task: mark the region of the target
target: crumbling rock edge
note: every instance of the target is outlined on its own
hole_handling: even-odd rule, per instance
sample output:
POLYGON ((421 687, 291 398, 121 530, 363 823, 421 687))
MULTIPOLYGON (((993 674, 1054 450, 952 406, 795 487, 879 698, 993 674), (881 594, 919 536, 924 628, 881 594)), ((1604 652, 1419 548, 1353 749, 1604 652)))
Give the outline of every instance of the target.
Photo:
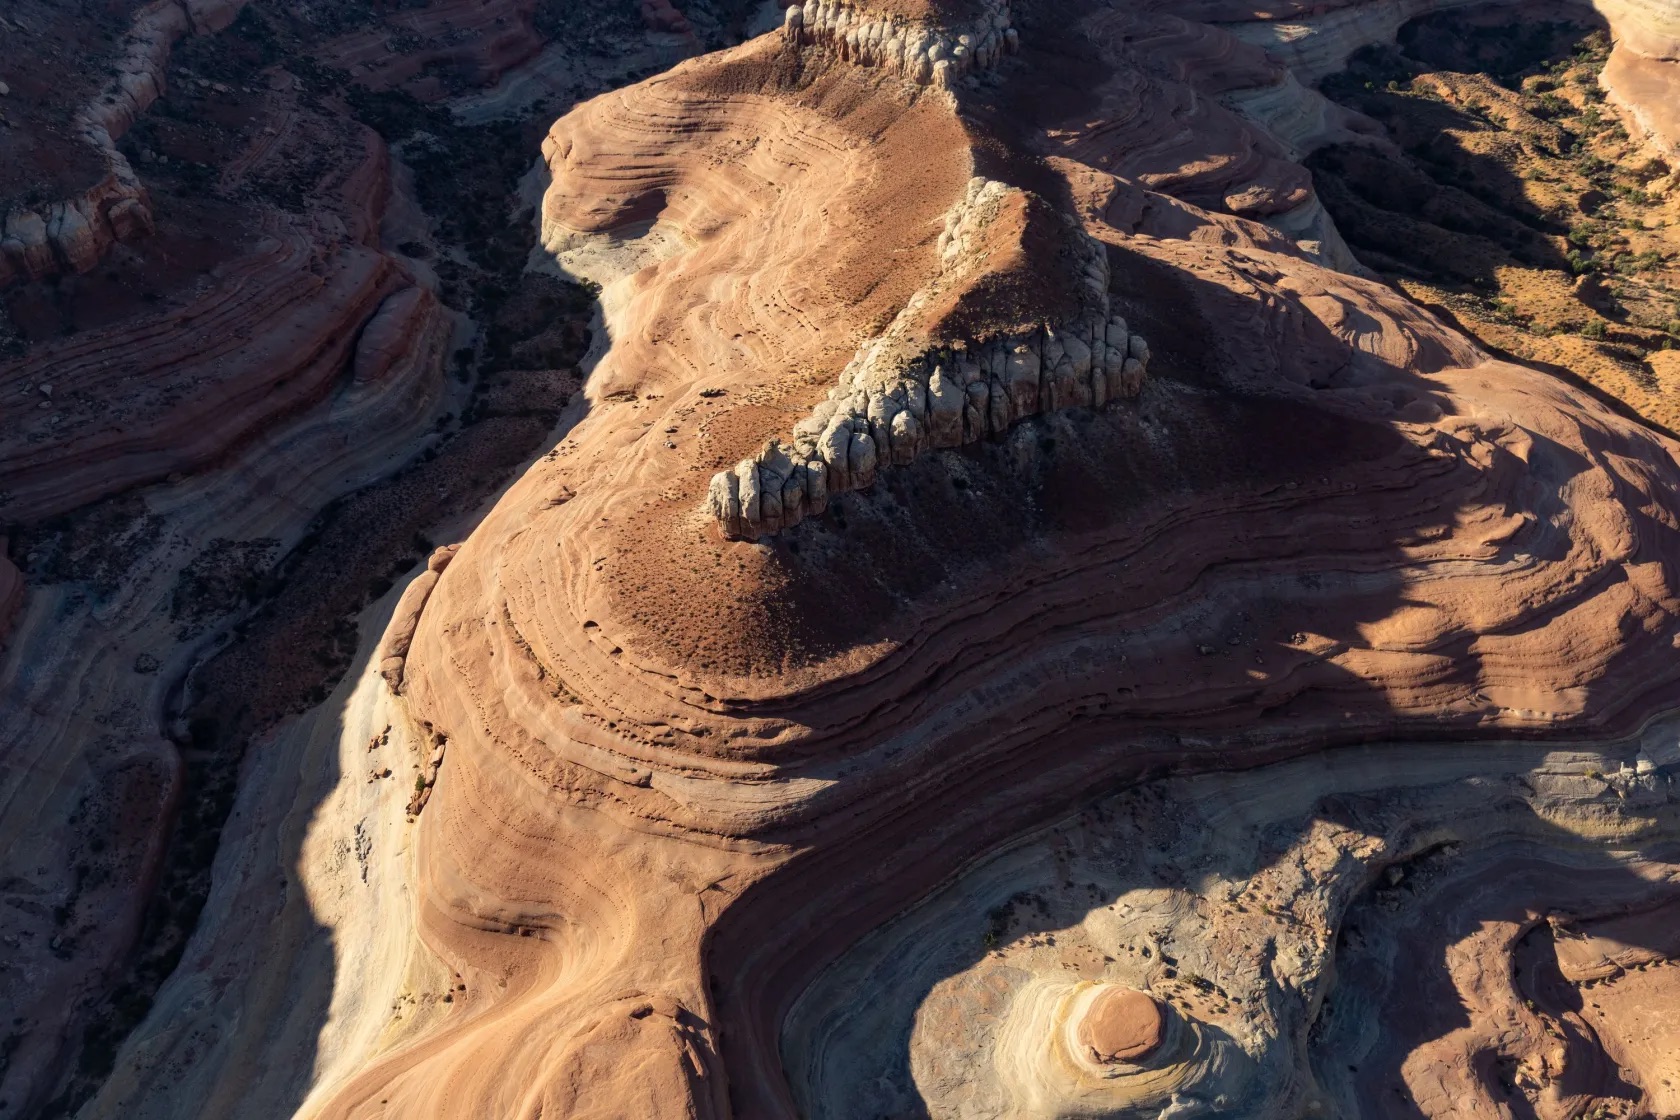
POLYGON ((882 335, 861 347, 825 400, 794 428, 790 444, 772 438, 756 455, 712 476, 705 507, 728 539, 746 540, 794 527, 806 517, 825 513, 831 495, 871 488, 880 469, 907 465, 927 451, 954 448, 1004 436, 1017 424, 1039 414, 1133 398, 1141 391, 1151 353, 1147 341, 1110 310, 1108 291, 1110 276, 1105 247, 1068 218, 1061 218, 1072 260, 1054 264, 1070 267, 1080 312, 1066 321, 930 347, 901 359, 920 333, 923 311, 941 296, 972 282, 989 267, 982 241, 1009 201, 1026 202, 1026 191, 977 176, 948 216, 939 240, 941 274, 916 294, 882 335))

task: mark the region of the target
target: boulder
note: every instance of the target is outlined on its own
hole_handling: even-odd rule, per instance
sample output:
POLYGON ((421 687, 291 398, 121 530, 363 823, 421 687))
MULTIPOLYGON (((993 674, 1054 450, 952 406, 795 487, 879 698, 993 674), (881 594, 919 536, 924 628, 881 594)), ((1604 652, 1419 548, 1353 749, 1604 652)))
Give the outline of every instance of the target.
POLYGON ((946 448, 960 446, 964 439, 964 409, 966 394, 953 378, 947 378, 943 368, 936 367, 929 381, 928 390, 929 413, 928 434, 931 447, 946 448))

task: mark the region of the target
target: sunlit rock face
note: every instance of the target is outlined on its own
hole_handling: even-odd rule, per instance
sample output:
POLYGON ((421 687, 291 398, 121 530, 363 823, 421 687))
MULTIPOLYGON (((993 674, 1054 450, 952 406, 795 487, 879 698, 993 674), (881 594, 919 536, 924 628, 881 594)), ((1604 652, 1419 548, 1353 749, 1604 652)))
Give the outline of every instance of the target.
MULTIPOLYGON (((561 264, 599 281, 610 346, 592 375, 589 415, 501 501, 436 582, 406 654, 404 701, 449 747, 420 827, 424 937, 468 977, 511 960, 529 985, 499 1000, 494 1029, 466 1017, 431 1049, 392 1054, 335 1098, 442 1107, 433 1086, 511 1054, 524 1079, 467 1081, 467 1111, 643 1099, 628 1069, 658 1068, 663 1113, 1020 1116, 1330 1113, 1360 1093, 1319 1072, 1309 1036, 1333 993, 1341 916, 1390 868, 1441 842, 1482 795, 1480 766, 1529 773, 1542 756, 1488 739, 1627 734, 1672 690, 1674 541, 1659 508, 1679 476, 1671 443, 1548 377, 1489 357, 1390 288, 1325 265, 1327 239, 1291 234, 1282 218, 1313 201, 1290 144, 1216 95, 1284 86, 1289 70, 1219 27, 1072 4, 1012 17, 1020 49, 953 82, 920 81, 894 53, 810 34, 803 10, 775 33, 579 108, 550 131, 543 241, 561 264), (1048 344, 1067 324, 1118 320, 1146 341, 1147 374, 1132 392, 1044 402, 1048 344), (1035 330, 1037 407, 971 430, 945 386, 992 385, 985 346, 1035 330), (1256 768, 1250 785, 1149 785, 1036 833, 1107 790, 1171 771, 1256 768), (1359 778, 1283 760, 1374 737, 1452 742, 1382 747, 1359 778), (1343 820, 1335 799, 1372 799, 1374 819, 1343 820)), ((1511 810, 1510 832, 1538 854, 1565 842, 1529 823, 1557 811, 1547 797, 1511 810)), ((1556 795, 1585 820, 1613 808, 1604 786, 1556 795)), ((1325 112, 1348 133, 1374 135, 1371 122, 1325 112)))
MULTIPOLYGON (((1505 1115, 1519 1096, 1536 1116, 1669 1107, 1669 984, 1680 631, 1680 443, 1568 378, 1494 352, 1359 258, 1303 161, 1329 146, 1399 151, 1385 125, 1316 85, 1429 6, 1043 3, 815 0, 756 37, 582 102, 552 123, 531 177, 532 274, 586 280, 600 301, 580 398, 533 462, 390 591, 353 683, 275 741, 351 763, 288 811, 299 899, 324 937, 305 954, 236 905, 260 894, 256 870, 231 893, 92 1107, 98 1115, 166 1114, 190 1075, 230 1100, 270 1068, 306 1116, 1075 1117, 1505 1115), (287 980, 250 984, 264 1007, 302 986, 316 1002, 267 1034, 215 1001, 218 948, 229 955, 286 946, 287 980), (199 1051, 206 1022, 240 1059, 199 1051)), ((394 274, 373 280, 347 360, 367 385, 407 370, 415 337, 441 350, 438 308, 394 274)))

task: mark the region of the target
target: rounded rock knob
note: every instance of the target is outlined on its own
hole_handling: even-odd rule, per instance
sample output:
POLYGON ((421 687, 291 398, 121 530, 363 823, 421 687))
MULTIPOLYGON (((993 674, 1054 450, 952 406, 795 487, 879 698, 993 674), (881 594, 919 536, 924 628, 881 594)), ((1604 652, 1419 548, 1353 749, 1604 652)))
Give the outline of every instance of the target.
POLYGON ((1148 993, 1115 985, 1105 987, 1087 1006, 1075 1029, 1075 1038, 1083 1057, 1104 1065, 1141 1062, 1159 1049, 1165 1033, 1166 1021, 1159 1003, 1148 993))

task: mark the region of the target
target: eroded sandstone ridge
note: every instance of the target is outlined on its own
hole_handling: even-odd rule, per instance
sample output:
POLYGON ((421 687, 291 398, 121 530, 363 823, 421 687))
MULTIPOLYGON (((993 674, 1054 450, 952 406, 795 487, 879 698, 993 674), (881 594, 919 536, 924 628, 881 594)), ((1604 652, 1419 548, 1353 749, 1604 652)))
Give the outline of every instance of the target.
MULTIPOLYGON (((1393 153, 1387 124, 1319 90, 1349 57, 1443 5, 857 1, 800 5, 758 36, 576 104, 543 139, 539 244, 520 282, 588 280, 599 301, 583 386, 545 452, 483 511, 369 609, 355 673, 253 754, 203 923, 84 1110, 88 1117, 218 1115, 239 1107, 312 1116, 1035 1117, 1657 1116, 1672 1109, 1677 810, 1680 676, 1680 442, 1568 377, 1496 355, 1358 260, 1304 159, 1333 145, 1393 153)), ((390 291, 360 337, 353 369, 382 370, 426 298, 390 291)), ((1607 13, 1629 35, 1673 15, 1655 2, 1607 13)))
MULTIPOLYGON (((1491 356, 1341 255, 1288 135, 1377 136, 1379 126, 1327 105, 1280 62, 1216 26, 1145 8, 1068 3, 1013 10, 1020 52, 943 83, 891 61, 924 56, 808 34, 802 21, 578 107, 549 132, 542 240, 562 268, 600 283, 606 339, 575 427, 500 500, 431 585, 405 651, 396 720, 421 760, 448 746, 416 825, 413 983, 450 994, 318 1085, 321 1114, 839 1116, 1344 1115, 1379 1106, 1348 1066, 1404 1051, 1408 1099, 1438 1115, 1468 1093, 1429 1088, 1491 1037, 1479 1019, 1461 1042, 1360 1011, 1396 997, 1334 994, 1346 916, 1432 851, 1473 851, 1449 873, 1470 880, 1520 856, 1626 872, 1588 911, 1666 897, 1659 850, 1625 860, 1621 844, 1662 845, 1672 831, 1667 732, 1635 733, 1676 696, 1680 545, 1668 510, 1680 478, 1675 443, 1552 377, 1491 356), (1250 808, 1236 852, 1224 853, 1223 801, 1250 808), (1566 766, 1527 741, 1592 740, 1566 766), (1357 775, 1332 762, 1349 742, 1375 743, 1357 775), (1247 787, 1191 774, 1260 767, 1247 787)), ((881 2, 841 8, 864 27, 968 27, 974 6, 881 2)), ((1660 1087, 1657 1065, 1636 1080, 1569 1091, 1598 1105, 1660 1087)), ((344 956, 345 991, 398 992, 397 979, 344 956)), ((1506 921, 1517 901, 1492 901, 1463 918, 1506 921)), ((1470 1085, 1490 1102, 1509 1091, 1492 1071, 1470 1085)))
POLYGON ((137 9, 123 38, 124 50, 110 65, 111 81, 90 95, 71 120, 69 143, 85 146, 99 171, 93 184, 68 183, 72 195, 33 207, 13 201, 0 216, 0 287, 19 279, 41 279, 65 271, 86 272, 94 268, 111 245, 148 235, 156 229, 147 194, 131 164, 115 143, 165 88, 170 47, 183 35, 222 29, 236 16, 244 0, 156 0, 137 9))
MULTIPOLYGON (((524 275, 536 196, 520 189, 542 133, 561 108, 672 57, 684 44, 607 0, 447 0, 397 9, 349 0, 305 4, 22 0, 0 6, 0 222, 21 233, 0 251, 0 478, 0 1116, 68 1116, 84 1110, 106 1089, 153 1115, 286 1114, 306 1091, 290 1061, 261 1062, 251 1104, 232 1105, 183 1072, 243 1046, 236 1032, 193 1026, 187 1062, 142 1029, 163 984, 195 956, 188 944, 229 917, 268 929, 264 968, 308 952, 309 908, 288 858, 231 912, 218 902, 248 853, 234 837, 291 797, 272 783, 334 781, 336 768, 301 764, 273 735, 328 699, 357 658, 359 615, 395 607, 397 581, 462 529, 456 524, 545 446, 590 344, 591 296, 556 276, 524 275), (125 1049, 159 1059, 148 1074, 118 1064, 125 1049)), ((237 992, 242 950, 215 956, 219 993, 237 992)), ((314 1039, 309 997, 295 988, 287 996, 300 1037, 314 1039)), ((375 790, 403 786, 397 813, 413 794, 412 775, 383 764, 375 790)))
POLYGON ((806 514, 825 513, 830 495, 873 486, 878 468, 909 465, 921 452, 1004 437, 1018 421, 1067 407, 1102 407, 1106 401, 1138 396, 1150 356, 1146 339, 1129 333, 1124 318, 1108 315, 1108 259, 1102 244, 1021 190, 976 176, 944 222, 938 245, 940 272, 927 286, 913 294, 883 335, 866 343, 841 373, 839 385, 795 428, 790 447, 772 439, 757 455, 713 476, 707 493, 707 508, 730 539, 750 539, 799 524, 806 514), (1023 282, 1037 288, 1047 307, 1077 316, 1055 325, 929 348, 929 340, 949 333, 951 319, 985 320, 988 299, 996 290, 1023 282), (1028 275, 1010 277, 1011 267, 1028 275))

